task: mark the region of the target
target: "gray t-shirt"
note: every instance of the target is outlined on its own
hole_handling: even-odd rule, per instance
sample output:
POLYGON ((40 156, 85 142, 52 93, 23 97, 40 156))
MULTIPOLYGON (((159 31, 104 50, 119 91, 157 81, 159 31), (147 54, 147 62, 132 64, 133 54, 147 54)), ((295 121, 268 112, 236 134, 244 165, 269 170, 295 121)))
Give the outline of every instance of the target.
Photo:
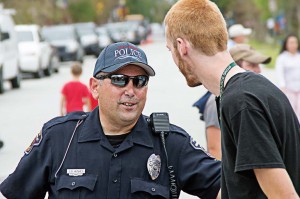
POLYGON ((220 128, 220 127, 218 119, 217 108, 215 99, 215 95, 211 94, 211 95, 208 100, 205 106, 204 113, 205 128, 207 128, 211 126, 216 126, 214 127, 220 128))

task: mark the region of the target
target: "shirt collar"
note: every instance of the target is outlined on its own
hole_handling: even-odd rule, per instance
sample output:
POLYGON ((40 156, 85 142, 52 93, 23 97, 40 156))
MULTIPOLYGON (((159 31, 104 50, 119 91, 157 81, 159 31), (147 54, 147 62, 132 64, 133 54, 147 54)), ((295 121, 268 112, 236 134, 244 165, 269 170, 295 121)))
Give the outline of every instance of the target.
MULTIPOLYGON (((78 138, 78 142, 86 142, 99 140, 106 139, 102 127, 100 123, 99 114, 99 107, 97 107, 91 112, 85 120, 86 121, 82 124, 83 126, 80 131, 80 134, 78 138)), ((134 143, 148 147, 153 147, 152 136, 150 135, 151 133, 151 129, 149 126, 145 116, 141 115, 138 120, 136 124, 128 136, 128 139, 134 143)))

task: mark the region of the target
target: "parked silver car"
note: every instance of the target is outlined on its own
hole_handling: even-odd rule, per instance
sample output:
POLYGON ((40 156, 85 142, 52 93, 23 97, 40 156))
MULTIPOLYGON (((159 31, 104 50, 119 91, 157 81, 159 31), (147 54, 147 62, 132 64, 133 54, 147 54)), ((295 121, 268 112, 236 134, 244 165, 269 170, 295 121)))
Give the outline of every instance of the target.
POLYGON ((112 43, 112 41, 110 37, 106 26, 101 26, 96 28, 96 33, 98 34, 98 38, 100 50, 102 50, 107 46, 112 43))
POLYGON ((96 31, 96 27, 95 23, 91 22, 88 22, 84 23, 78 23, 74 24, 79 36, 79 40, 84 49, 86 55, 93 55, 98 56, 100 51, 100 48, 98 44, 98 37, 96 31))
POLYGON ((107 24, 107 29, 111 39, 112 39, 113 42, 127 41, 137 45, 141 43, 141 42, 144 38, 144 31, 145 31, 143 27, 138 25, 138 23, 133 22, 129 21, 131 22, 124 21, 126 22, 122 22, 112 23, 107 24))
POLYGON ((74 25, 54 25, 56 26, 51 26, 43 27, 42 29, 42 33, 46 40, 50 42, 51 45, 56 47, 58 55, 60 59, 60 61, 78 61, 83 62, 83 59, 85 54, 83 48, 80 43, 79 38, 79 36, 75 29, 74 25))

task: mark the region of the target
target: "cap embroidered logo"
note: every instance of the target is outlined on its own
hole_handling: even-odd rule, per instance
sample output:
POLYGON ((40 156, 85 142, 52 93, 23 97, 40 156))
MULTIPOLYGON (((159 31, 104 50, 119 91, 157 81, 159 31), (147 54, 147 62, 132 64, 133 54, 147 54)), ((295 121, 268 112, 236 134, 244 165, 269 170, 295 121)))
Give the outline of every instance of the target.
POLYGON ((130 48, 123 48, 115 50, 115 60, 118 59, 125 59, 129 57, 130 57, 139 61, 139 62, 143 62, 142 61, 141 53, 136 49, 130 48))

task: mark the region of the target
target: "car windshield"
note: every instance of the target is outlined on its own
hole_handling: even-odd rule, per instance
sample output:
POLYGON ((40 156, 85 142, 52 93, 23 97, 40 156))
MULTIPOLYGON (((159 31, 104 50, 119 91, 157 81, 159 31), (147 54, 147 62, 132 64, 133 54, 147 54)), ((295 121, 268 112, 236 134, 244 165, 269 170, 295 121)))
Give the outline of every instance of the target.
POLYGON ((17 31, 17 36, 18 42, 31 41, 33 41, 33 36, 31 31, 17 31))
POLYGON ((49 41, 64 40, 68 40, 76 38, 74 29, 65 27, 62 27, 58 28, 47 28, 43 29, 43 36, 49 41))
POLYGON ((108 25, 107 24, 107 29, 109 32, 113 32, 126 31, 130 28, 130 24, 129 24, 126 22, 120 22, 116 23, 112 23, 108 25))
POLYGON ((97 28, 96 31, 98 35, 107 35, 108 33, 107 34, 107 29, 103 27, 101 28, 97 28))
POLYGON ((76 29, 78 30, 78 34, 82 36, 82 35, 86 35, 95 34, 95 31, 94 33, 93 29, 83 27, 82 29, 76 29))

